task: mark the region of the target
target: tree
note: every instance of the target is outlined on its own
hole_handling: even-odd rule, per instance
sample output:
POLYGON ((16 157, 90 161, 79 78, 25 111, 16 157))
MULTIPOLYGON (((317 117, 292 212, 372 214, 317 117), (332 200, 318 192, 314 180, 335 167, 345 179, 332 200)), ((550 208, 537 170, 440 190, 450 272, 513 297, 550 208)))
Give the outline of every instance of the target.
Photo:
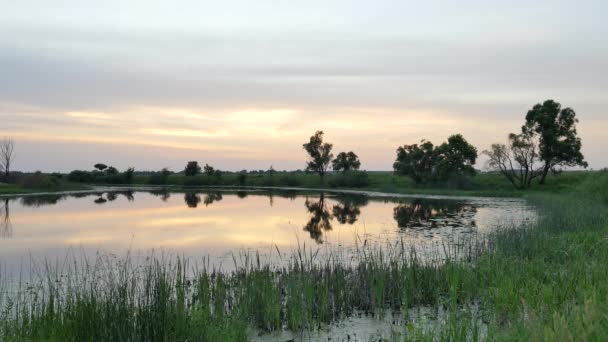
POLYGON ((213 176, 215 173, 215 169, 211 166, 208 164, 206 164, 203 169, 204 170, 204 174, 208 176, 213 176))
POLYGON ((119 173, 119 172, 115 167, 111 166, 107 168, 106 172, 108 175, 112 175, 112 176, 120 174, 119 173))
POLYGON ((478 154, 477 149, 466 141, 466 139, 460 134, 449 136, 448 142, 438 146, 435 152, 437 161, 436 170, 438 179, 442 180, 446 180, 453 175, 475 175, 475 170, 472 165, 475 165, 478 154))
POLYGON ((436 157, 434 146, 431 142, 423 140, 420 145, 416 144, 410 145, 405 145, 397 149, 397 158, 393 166, 395 174, 409 176, 417 183, 425 183, 430 181, 435 171, 436 157))
POLYGON ((133 167, 129 167, 124 173, 123 171, 123 175, 125 183, 130 184, 132 183, 135 170, 133 167))
POLYGON ((477 149, 468 143, 464 137, 460 134, 449 136, 448 141, 438 146, 429 141, 422 140, 420 145, 416 144, 412 145, 405 145, 397 149, 397 158, 393 166, 396 174, 409 176, 417 183, 427 183, 435 181, 447 181, 452 175, 474 175, 475 173, 473 166, 476 162, 477 156, 477 149))
POLYGON ((194 176, 201 172, 201 168, 196 161, 192 161, 188 162, 184 172, 186 176, 194 176))
POLYGON ((331 162, 333 155, 331 152, 333 145, 332 144, 323 142, 323 131, 317 131, 314 136, 311 136, 309 142, 302 145, 311 158, 307 161, 306 172, 314 172, 319 174, 322 182, 331 162))
POLYGON ((108 168, 108 166, 102 163, 98 163, 94 165, 94 168, 99 169, 97 170, 102 171, 108 168))
POLYGON ((542 174, 544 168, 537 165, 539 161, 538 143, 533 135, 524 133, 517 135, 513 133, 509 135, 509 145, 499 144, 492 144, 491 149, 482 152, 489 157, 488 164, 489 168, 503 174, 513 185, 517 189, 524 189, 530 187, 532 180, 542 174))
POLYGON ((538 149, 540 158, 544 163, 542 170, 541 178, 539 183, 544 184, 547 175, 549 171, 556 171, 556 167, 563 166, 582 166, 586 168, 588 166, 581 151, 581 139, 577 136, 576 123, 578 123, 575 111, 570 108, 566 108, 562 109, 560 104, 552 100, 548 100, 541 104, 537 104, 526 114, 526 122, 522 129, 522 134, 530 136, 534 134, 538 135, 539 139, 538 149))
POLYGON ((4 178, 5 182, 9 182, 10 178, 10 173, 12 164, 14 160, 15 156, 14 150, 15 144, 13 139, 9 137, 5 137, 0 143, 0 172, 4 172, 4 178))
POLYGON ((339 153, 336 157, 332 162, 332 167, 334 171, 341 171, 346 172, 352 170, 359 170, 361 163, 358 157, 354 152, 351 151, 347 153, 343 152, 339 153))

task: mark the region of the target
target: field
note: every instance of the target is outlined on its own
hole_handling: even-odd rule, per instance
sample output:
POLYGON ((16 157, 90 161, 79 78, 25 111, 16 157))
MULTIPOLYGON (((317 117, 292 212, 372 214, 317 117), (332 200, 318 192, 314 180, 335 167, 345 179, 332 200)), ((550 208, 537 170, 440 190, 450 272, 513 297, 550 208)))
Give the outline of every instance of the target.
MULTIPOLYGON (((220 177, 200 175, 191 177, 187 177, 180 174, 171 175, 167 180, 167 185, 190 186, 259 186, 299 187, 321 189, 329 189, 336 188, 397 193, 434 194, 467 195, 474 196, 501 196, 516 197, 523 196, 525 192, 515 190, 511 184, 501 175, 497 173, 480 173, 474 177, 445 184, 423 186, 415 184, 409 177, 397 176, 392 172, 379 171, 375 172, 367 172, 367 181, 353 186, 339 181, 343 176, 339 174, 328 174, 322 183, 319 175, 300 172, 278 172, 274 175, 264 174, 249 174, 241 185, 238 179, 238 174, 232 173, 226 173, 220 177)), ((549 176, 545 185, 534 185, 525 193, 546 192, 566 192, 573 189, 595 173, 582 171, 580 172, 566 172, 549 176)), ((133 181, 137 184, 149 184, 150 176, 136 176, 133 181)))
MULTIPOLYGON (((330 258, 319 260, 312 251, 303 249, 293 255, 286 266, 260 264, 254 254, 235 260, 240 266, 238 271, 226 274, 180 259, 151 258, 143 268, 135 268, 128 257, 120 258, 101 256, 96 260, 75 260, 69 271, 60 274, 51 267, 39 269, 34 283, 20 283, 18 292, 10 291, 5 281, 0 304, 1 310, 0 336, 2 340, 46 340, 63 341, 106 340, 227 341, 248 340, 251 336, 286 329, 298 334, 313 330, 357 313, 380 316, 389 312, 407 312, 408 308, 427 307, 442 313, 433 325, 420 324, 404 315, 395 332, 394 339, 414 338, 418 340, 544 340, 549 341, 602 340, 608 333, 608 174, 598 173, 567 173, 550 179, 548 187, 517 194, 527 198, 537 206, 541 214, 540 221, 525 227, 504 227, 491 235, 488 241, 469 241, 463 248, 467 258, 422 262, 398 241, 383 249, 360 249, 356 262, 344 263, 339 249, 330 258)), ((484 175, 475 180, 472 191, 489 193, 495 189, 497 195, 510 192, 495 175, 484 175)), ((387 174, 372 174, 369 189, 386 191, 388 186, 403 186, 387 174)), ((315 187, 312 179, 302 186, 315 187)), ((428 192, 442 192, 440 188, 428 192)))

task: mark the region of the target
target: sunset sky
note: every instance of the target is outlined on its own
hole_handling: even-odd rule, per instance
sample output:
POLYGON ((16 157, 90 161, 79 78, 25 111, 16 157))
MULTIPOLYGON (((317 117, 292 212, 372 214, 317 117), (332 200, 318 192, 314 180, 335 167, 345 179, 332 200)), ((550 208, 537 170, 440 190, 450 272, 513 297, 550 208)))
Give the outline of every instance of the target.
POLYGON ((550 98, 576 110, 585 156, 592 168, 608 167, 608 37, 608 1, 449 1, 281 1, 277 0, 241 1, 38 1, 4 1, 0 7, 0 136, 11 136, 17 141, 15 169, 53 171, 91 168, 95 162, 144 170, 166 167, 179 172, 190 159, 228 170, 304 168, 305 153, 301 146, 318 128, 325 131, 327 140, 334 143, 335 152, 354 150, 361 157, 363 169, 390 171, 397 146, 427 140, 442 142, 452 133, 461 133, 481 151, 494 142, 504 142, 508 133, 518 131, 530 106, 550 98))

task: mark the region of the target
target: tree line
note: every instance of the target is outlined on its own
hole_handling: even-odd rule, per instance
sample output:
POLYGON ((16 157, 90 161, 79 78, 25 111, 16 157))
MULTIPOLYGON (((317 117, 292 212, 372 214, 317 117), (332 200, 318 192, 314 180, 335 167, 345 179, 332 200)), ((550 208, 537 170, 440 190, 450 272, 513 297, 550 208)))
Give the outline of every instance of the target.
MULTIPOLYGON (((516 189, 524 189, 530 187, 535 179, 540 184, 544 184, 549 173, 559 173, 564 167, 588 166, 581 151, 582 143, 575 126, 578 122, 575 111, 570 108, 563 108, 558 102, 548 100, 533 106, 526 114, 524 123, 519 132, 507 134, 507 143, 493 143, 489 149, 482 152, 488 159, 487 166, 489 170, 501 173, 516 189)), ((477 148, 472 145, 460 134, 455 134, 448 137, 447 141, 437 145, 425 140, 415 144, 399 146, 396 151, 396 158, 393 164, 394 174, 408 176, 417 184, 423 185, 459 182, 476 175, 477 171, 474 167, 479 156, 477 148)), ((318 174, 322 184, 331 168, 337 175, 331 179, 331 186, 354 187, 366 187, 369 183, 367 171, 360 171, 361 161, 354 151, 340 152, 334 157, 332 144, 324 141, 324 132, 319 130, 302 146, 308 155, 305 172, 318 174)), ((76 182, 118 184, 132 184, 135 173, 134 167, 121 172, 114 167, 101 163, 96 163, 93 171, 73 170, 68 176, 68 180, 76 182)), ((0 180, 9 183, 11 179, 11 170, 15 155, 15 144, 12 139, 6 138, 0 142, 0 180)), ((223 172, 208 164, 201 167, 197 161, 189 161, 182 172, 187 177, 192 177, 202 174, 215 181, 203 185, 220 184, 223 172)), ((148 184, 167 184, 172 172, 165 168, 158 172, 151 173, 148 184)), ((245 185, 249 174, 253 173, 244 170, 236 173, 237 185, 245 185)), ((283 176, 279 185, 297 186, 299 181, 293 176, 283 176)), ((269 181, 267 185, 276 185, 273 179, 276 172, 272 166, 268 170, 258 172, 267 176, 269 181)))

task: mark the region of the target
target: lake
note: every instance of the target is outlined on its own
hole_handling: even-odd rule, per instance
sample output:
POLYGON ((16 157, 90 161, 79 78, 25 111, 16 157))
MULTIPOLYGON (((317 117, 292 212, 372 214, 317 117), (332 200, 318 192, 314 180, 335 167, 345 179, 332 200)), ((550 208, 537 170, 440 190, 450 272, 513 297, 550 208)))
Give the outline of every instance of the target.
POLYGON ((161 189, 100 189, 95 192, 25 196, 0 198, 0 259, 3 270, 14 274, 28 267, 31 259, 61 263, 69 255, 93 255, 97 253, 123 255, 129 252, 144 255, 151 252, 166 255, 182 255, 198 260, 205 258, 217 268, 230 269, 234 267, 233 254, 258 253, 274 263, 301 247, 326 250, 336 247, 349 251, 358 247, 380 245, 402 241, 422 255, 436 255, 456 246, 465 238, 482 236, 501 226, 521 223, 536 217, 532 209, 523 199, 425 196, 403 196, 375 193, 351 193, 280 190, 191 189, 184 191, 161 189))

